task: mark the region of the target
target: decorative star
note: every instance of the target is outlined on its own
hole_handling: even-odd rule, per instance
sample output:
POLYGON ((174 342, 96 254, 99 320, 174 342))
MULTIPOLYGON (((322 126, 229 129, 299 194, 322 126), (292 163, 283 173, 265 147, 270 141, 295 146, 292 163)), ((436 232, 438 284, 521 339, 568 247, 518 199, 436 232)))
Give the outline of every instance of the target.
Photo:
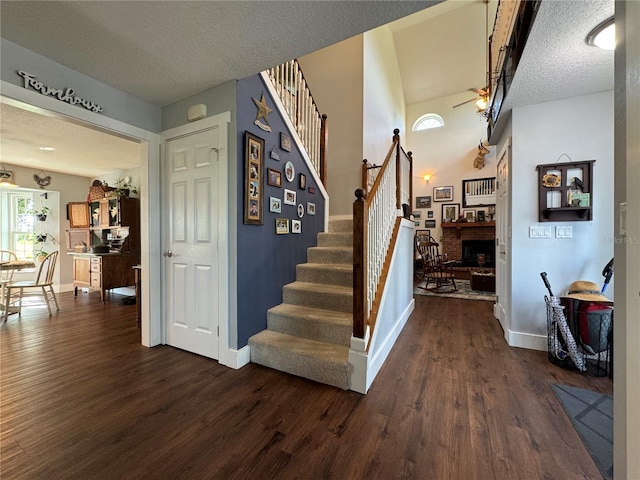
POLYGON ((268 121, 268 114, 273 110, 266 105, 266 101, 264 93, 262 93, 261 99, 257 100, 256 98, 252 98, 254 102, 258 109, 258 111, 254 123, 259 126, 263 124, 259 121, 263 118, 266 125, 261 126, 261 128, 268 127, 269 122, 268 121))

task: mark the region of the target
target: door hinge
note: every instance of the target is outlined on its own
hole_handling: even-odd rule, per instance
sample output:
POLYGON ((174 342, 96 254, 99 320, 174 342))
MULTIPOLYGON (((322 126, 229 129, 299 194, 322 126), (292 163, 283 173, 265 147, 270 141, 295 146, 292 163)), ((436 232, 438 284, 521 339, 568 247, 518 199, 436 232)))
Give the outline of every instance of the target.
POLYGON ((217 331, 217 335, 219 338, 220 333, 219 335, 219 326, 216 327, 217 331))

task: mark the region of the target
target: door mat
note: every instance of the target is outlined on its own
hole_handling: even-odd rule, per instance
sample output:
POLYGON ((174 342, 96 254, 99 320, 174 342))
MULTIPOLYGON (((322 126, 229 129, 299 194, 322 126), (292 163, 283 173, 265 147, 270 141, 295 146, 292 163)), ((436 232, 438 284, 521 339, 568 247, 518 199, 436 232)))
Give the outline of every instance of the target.
POLYGON ((471 289, 469 280, 456 279, 455 283, 458 291, 447 293, 436 293, 424 289, 427 280, 422 280, 414 290, 415 295, 435 296, 453 298, 476 300, 495 301, 497 296, 491 292, 479 291, 471 289))
POLYGON ((604 479, 613 480, 613 401, 612 396, 565 385, 552 384, 554 392, 584 443, 604 479))

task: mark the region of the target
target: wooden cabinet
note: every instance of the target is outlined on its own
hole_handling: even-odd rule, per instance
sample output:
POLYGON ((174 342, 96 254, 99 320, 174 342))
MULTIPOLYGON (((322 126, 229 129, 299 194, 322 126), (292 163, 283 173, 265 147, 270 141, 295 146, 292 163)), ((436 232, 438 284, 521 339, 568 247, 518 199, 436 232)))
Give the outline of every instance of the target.
POLYGON ((77 295, 77 287, 89 287, 91 283, 90 280, 90 258, 86 257, 74 257, 73 262, 73 279, 74 288, 77 295))
POLYGON ((114 197, 100 199, 91 203, 73 202, 68 204, 70 228, 67 232, 67 252, 77 252, 76 247, 85 242, 88 253, 93 245, 110 245, 111 250, 122 252, 140 252, 140 223, 139 200, 135 198, 114 197), (83 229, 78 226, 86 224, 83 229))
POLYGON ((131 286, 135 284, 133 266, 139 264, 140 238, 140 223, 139 200, 134 198, 113 197, 100 199, 83 205, 79 202, 68 204, 70 227, 67 231, 67 251, 74 256, 73 269, 73 281, 75 296, 79 288, 87 288, 93 291, 99 291, 104 304, 105 292, 114 288, 131 286), (92 253, 91 248, 97 245, 109 245, 109 253, 92 253), (74 228, 82 224, 84 212, 87 216, 85 228, 74 228), (86 245, 86 252, 82 252, 82 244, 86 245), (72 220, 72 211, 77 215, 72 220))
POLYGON ((593 167, 595 160, 590 160, 578 162, 545 164, 537 165, 538 175, 538 192, 539 222, 588 221, 592 220, 593 195, 592 191, 593 183, 593 167))
POLYGON ((105 295, 106 291, 115 288, 131 286, 135 285, 135 278, 133 267, 138 264, 137 256, 132 254, 116 254, 93 255, 91 254, 79 254, 74 256, 74 295, 77 296, 78 288, 87 288, 93 291, 99 291, 101 296, 101 300, 104 304, 105 295))

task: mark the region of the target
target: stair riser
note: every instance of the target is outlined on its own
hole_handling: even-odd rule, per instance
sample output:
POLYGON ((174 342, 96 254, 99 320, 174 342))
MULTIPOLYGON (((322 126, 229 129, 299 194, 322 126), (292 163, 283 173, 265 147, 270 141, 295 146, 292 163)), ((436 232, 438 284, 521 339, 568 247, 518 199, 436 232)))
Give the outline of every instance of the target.
POLYGON ((328 324, 317 319, 312 319, 304 317, 293 317, 269 311, 267 315, 267 321, 268 329, 274 331, 290 335, 328 343, 349 346, 352 332, 352 325, 348 324, 344 325, 328 324))
POLYGON ((352 249, 333 249, 310 247, 307 251, 307 258, 309 263, 319 263, 328 264, 333 263, 353 265, 353 253, 352 249))
POLYGON ((317 246, 322 247, 331 247, 335 246, 344 247, 353 247, 353 233, 329 233, 323 232, 318 234, 318 241, 317 246))
POLYGON ((352 292, 320 292, 308 290, 293 289, 286 285, 283 288, 283 303, 298 305, 315 308, 351 313, 353 309, 353 297, 352 292))
POLYGON ((329 219, 329 232, 336 233, 342 232, 343 233, 353 233, 353 219, 349 218, 350 219, 329 219))
POLYGON ((346 365, 321 360, 317 358, 300 355, 282 348, 276 348, 256 342, 250 341, 251 357, 251 361, 258 364, 326 384, 347 390, 349 387, 349 373, 346 365))
POLYGON ((323 266, 316 264, 299 264, 296 268, 296 280, 303 282, 351 287, 353 283, 353 273, 352 269, 350 270, 331 268, 330 264, 323 268, 323 266))

